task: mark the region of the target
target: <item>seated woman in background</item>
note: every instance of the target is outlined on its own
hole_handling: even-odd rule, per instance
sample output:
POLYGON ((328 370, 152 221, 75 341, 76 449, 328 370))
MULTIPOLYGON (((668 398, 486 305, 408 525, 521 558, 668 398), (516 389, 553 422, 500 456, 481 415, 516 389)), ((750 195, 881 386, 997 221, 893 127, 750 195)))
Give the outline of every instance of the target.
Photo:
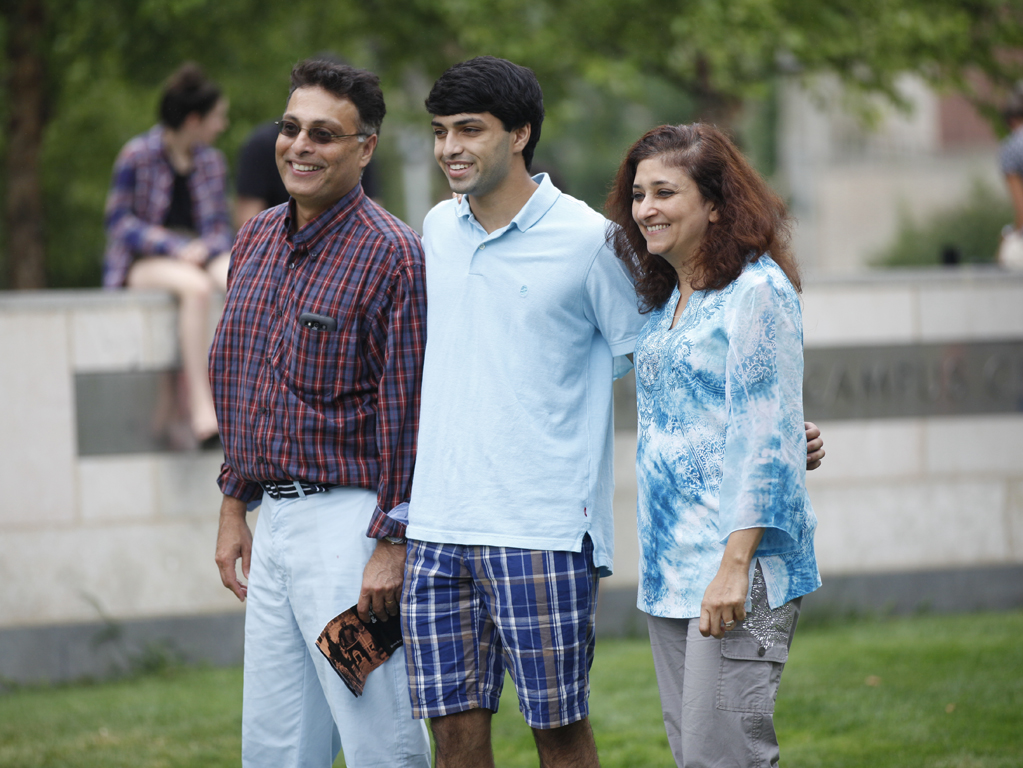
POLYGON ((639 609, 646 611, 666 730, 677 766, 776 765, 779 751, 773 723, 774 701, 797 621, 801 597, 821 585, 812 544, 816 520, 805 489, 806 455, 802 402, 803 360, 799 277, 788 243, 789 218, 782 204, 724 134, 708 124, 656 127, 632 146, 621 166, 607 204, 615 249, 634 277, 641 302, 652 312, 638 339, 635 356, 639 422, 637 465, 640 560, 639 609))
POLYGON ((1013 209, 1014 219, 1013 224, 1004 226, 998 254, 998 261, 1002 266, 1012 269, 1023 269, 1023 85, 1018 85, 1011 94, 1003 110, 1003 116, 1010 133, 1002 142, 1000 148, 1000 168, 1004 175, 1013 209))
POLYGON ((207 371, 207 357, 210 344, 209 311, 213 290, 225 291, 232 235, 225 189, 226 165, 223 154, 209 145, 226 129, 228 104, 217 85, 208 80, 198 66, 186 62, 167 80, 159 107, 160 124, 128 142, 117 157, 105 213, 107 242, 104 265, 104 286, 168 290, 179 299, 179 337, 189 405, 191 427, 197 440, 205 447, 217 445, 218 429, 207 371))

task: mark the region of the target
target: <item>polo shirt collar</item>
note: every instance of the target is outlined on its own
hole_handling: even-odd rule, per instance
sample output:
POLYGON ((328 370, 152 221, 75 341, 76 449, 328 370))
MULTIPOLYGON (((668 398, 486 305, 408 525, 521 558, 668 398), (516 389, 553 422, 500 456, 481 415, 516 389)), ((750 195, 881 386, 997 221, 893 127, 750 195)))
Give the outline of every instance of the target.
MULTIPOLYGON (((552 183, 547 173, 541 173, 532 177, 539 185, 527 201, 512 220, 506 229, 514 226, 524 232, 538 222, 554 204, 562 193, 552 183)), ((456 210, 457 215, 467 220, 474 219, 469 203, 468 196, 463 196, 461 201, 457 203, 456 210)))

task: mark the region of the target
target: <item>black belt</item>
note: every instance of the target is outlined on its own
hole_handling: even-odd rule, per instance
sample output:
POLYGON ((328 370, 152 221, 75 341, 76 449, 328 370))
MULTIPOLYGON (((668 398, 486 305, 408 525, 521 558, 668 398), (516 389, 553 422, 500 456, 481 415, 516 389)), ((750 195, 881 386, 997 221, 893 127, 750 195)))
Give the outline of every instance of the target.
POLYGON ((337 486, 332 484, 318 483, 309 483, 302 481, 285 482, 267 481, 258 481, 265 493, 273 499, 278 500, 284 498, 298 498, 327 491, 337 486))

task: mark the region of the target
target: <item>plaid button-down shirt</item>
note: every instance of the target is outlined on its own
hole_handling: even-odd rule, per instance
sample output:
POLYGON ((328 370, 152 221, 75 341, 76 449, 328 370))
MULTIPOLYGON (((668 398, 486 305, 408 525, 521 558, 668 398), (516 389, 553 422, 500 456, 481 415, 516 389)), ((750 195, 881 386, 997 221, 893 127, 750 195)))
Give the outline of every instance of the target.
POLYGON ((418 235, 365 196, 360 185, 296 233, 290 234, 293 218, 290 203, 263 212, 243 226, 232 253, 226 305, 210 353, 210 375, 226 459, 218 482, 223 493, 249 502, 261 496, 260 480, 326 483, 375 489, 379 502, 367 535, 378 537, 404 534, 404 526, 384 514, 409 498, 415 454, 425 329, 426 298, 423 254, 418 235), (309 328, 299 322, 305 312, 336 320, 335 330, 309 328))
MULTIPOLYGON (((158 126, 128 142, 117 157, 105 210, 107 244, 104 261, 103 284, 107 287, 123 287, 133 260, 143 256, 168 256, 188 242, 188 238, 161 226, 171 203, 174 174, 164 152, 162 127, 158 126)), ((232 233, 225 191, 226 165, 222 152, 210 147, 200 147, 193 152, 194 169, 187 179, 193 207, 193 219, 198 234, 213 256, 231 249, 232 233)))

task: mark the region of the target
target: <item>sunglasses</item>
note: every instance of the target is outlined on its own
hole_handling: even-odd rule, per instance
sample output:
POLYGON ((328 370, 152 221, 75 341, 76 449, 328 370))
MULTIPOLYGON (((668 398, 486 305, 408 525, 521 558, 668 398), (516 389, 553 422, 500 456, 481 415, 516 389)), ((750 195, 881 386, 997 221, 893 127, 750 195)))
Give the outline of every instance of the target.
MULTIPOLYGON (((324 145, 336 140, 357 137, 360 144, 364 141, 369 134, 364 133, 346 134, 334 134, 322 127, 305 128, 308 137, 313 143, 324 145)), ((290 139, 296 139, 304 129, 299 124, 289 120, 274 121, 278 128, 280 134, 290 139)))

